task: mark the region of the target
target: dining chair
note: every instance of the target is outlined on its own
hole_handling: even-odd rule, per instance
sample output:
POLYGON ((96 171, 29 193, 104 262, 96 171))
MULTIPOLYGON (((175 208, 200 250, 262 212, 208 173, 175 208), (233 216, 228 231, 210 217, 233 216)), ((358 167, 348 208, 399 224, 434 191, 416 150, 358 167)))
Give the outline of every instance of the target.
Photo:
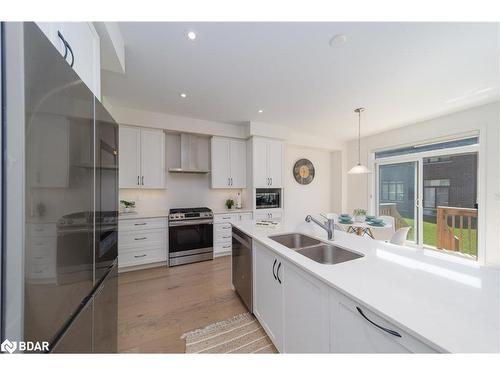
POLYGON ((392 227, 393 231, 395 230, 395 221, 394 217, 390 216, 385 216, 383 215, 378 217, 384 221, 384 222, 392 227))
POLYGON ((391 237, 388 242, 392 244, 401 245, 405 245, 408 233, 411 228, 412 227, 405 227, 398 229, 391 237))

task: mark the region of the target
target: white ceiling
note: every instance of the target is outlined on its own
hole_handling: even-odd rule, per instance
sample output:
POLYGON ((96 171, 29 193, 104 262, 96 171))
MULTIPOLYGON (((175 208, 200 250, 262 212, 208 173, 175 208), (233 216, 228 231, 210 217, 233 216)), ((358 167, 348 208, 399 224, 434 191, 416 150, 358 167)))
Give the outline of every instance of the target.
POLYGON ((499 41, 498 24, 476 23, 119 23, 126 46, 126 75, 107 72, 103 73, 103 92, 111 104, 202 119, 232 123, 255 121, 285 126, 311 134, 334 137, 340 140, 354 138, 357 133, 357 119, 352 109, 362 106, 367 108, 363 115, 362 134, 369 134, 499 99, 499 41), (330 48, 329 41, 335 34, 346 34, 347 41, 341 48, 330 48), (184 34, 192 29, 198 34, 195 41, 188 40, 184 34), (187 99, 180 98, 181 91, 189 94, 187 99), (263 109, 265 113, 257 114, 258 109, 263 109))

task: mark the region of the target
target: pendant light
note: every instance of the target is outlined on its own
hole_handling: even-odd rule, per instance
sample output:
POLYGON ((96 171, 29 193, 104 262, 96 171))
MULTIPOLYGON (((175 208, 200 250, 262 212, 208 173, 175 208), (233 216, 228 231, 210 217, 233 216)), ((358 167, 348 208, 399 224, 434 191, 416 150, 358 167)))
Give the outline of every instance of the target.
POLYGON ((361 139, 360 131, 361 121, 361 113, 366 109, 364 108, 358 108, 353 111, 358 114, 358 163, 348 171, 348 174, 363 174, 370 173, 370 172, 366 166, 362 165, 360 161, 361 157, 360 141, 361 139))

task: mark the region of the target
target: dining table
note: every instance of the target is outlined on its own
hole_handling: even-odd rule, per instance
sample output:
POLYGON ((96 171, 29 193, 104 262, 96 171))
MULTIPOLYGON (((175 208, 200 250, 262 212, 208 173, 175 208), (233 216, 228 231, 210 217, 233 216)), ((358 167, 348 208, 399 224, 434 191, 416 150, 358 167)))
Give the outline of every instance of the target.
POLYGON ((353 221, 350 223, 343 223, 339 219, 338 224, 342 229, 348 233, 353 233, 359 236, 367 235, 373 239, 376 239, 374 234, 377 230, 384 229, 384 230, 392 228, 392 224, 384 222, 382 225, 372 225, 365 221, 353 221))

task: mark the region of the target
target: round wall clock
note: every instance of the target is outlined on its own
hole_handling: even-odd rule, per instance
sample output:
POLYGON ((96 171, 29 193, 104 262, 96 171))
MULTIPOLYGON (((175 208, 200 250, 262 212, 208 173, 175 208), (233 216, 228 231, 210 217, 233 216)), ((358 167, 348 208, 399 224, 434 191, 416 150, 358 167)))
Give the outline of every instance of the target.
POLYGON ((293 168, 293 174, 295 179, 299 184, 306 185, 312 182, 314 178, 315 174, 315 170, 313 165, 311 161, 307 159, 299 159, 295 164, 293 168))

